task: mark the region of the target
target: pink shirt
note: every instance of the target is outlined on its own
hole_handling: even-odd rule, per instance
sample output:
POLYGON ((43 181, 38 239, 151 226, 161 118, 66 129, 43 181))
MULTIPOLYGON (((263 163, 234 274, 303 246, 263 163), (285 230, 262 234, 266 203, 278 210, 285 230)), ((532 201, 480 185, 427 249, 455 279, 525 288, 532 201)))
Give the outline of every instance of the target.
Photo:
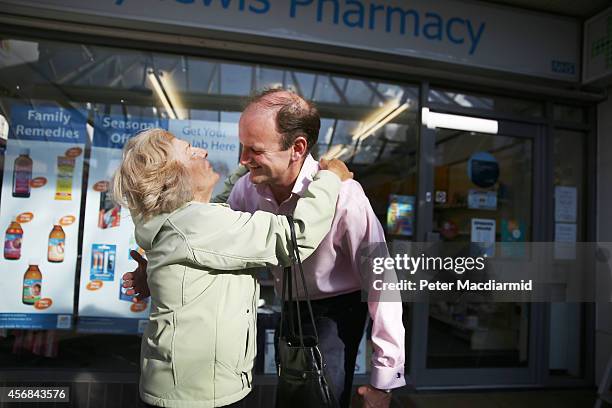
MULTIPOLYGON (((361 290, 361 279, 359 271, 357 255, 360 244, 385 242, 384 232, 360 184, 352 179, 342 183, 336 208, 336 213, 330 231, 312 255, 303 261, 304 272, 309 295, 313 299, 321 299, 361 290)), ((402 319, 402 302, 368 302, 368 309, 373 322, 372 331, 373 352, 370 384, 377 388, 386 389, 396 388, 405 385, 404 373, 405 351, 404 344, 405 334, 402 319)), ((305 161, 294 185, 291 196, 279 205, 266 185, 255 185, 250 182, 248 174, 237 181, 232 191, 228 201, 232 209, 250 212, 261 210, 279 214, 292 214, 299 198, 303 194, 319 168, 318 162, 309 155, 305 161)), ((282 269, 276 266, 273 271, 277 294, 281 292, 280 281, 282 269)))

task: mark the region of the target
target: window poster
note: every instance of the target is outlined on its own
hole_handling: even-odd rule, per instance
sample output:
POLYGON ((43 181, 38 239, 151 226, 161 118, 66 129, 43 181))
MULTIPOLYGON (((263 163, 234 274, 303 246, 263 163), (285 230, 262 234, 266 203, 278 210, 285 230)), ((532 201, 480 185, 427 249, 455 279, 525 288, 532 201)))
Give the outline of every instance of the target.
POLYGON ((389 199, 389 204, 387 212, 387 232, 391 234, 407 236, 412 236, 414 227, 415 200, 415 196, 410 196, 390 194, 389 199))
POLYGON ((501 224, 501 238, 502 242, 525 242, 525 232, 526 230, 524 222, 513 219, 502 219, 501 224))
POLYGON ((501 220, 501 238, 502 244, 500 245, 501 251, 501 255, 505 257, 512 257, 517 258, 524 257, 526 253, 526 246, 518 243, 524 243, 526 239, 526 227, 524 222, 516 219, 504 219, 501 220))
POLYGON ((5 155, 0 210, 0 225, 4 234, 3 255, 0 259, 0 266, 3 276, 0 282, 0 327, 26 329, 70 329, 72 324, 75 278, 78 249, 78 236, 84 149, 87 138, 87 112, 76 109, 69 109, 48 104, 35 105, 13 104, 10 110, 10 126, 5 155))
POLYGON ((129 210, 116 205, 111 199, 110 186, 113 174, 120 164, 124 144, 135 134, 148 128, 158 127, 167 128, 166 123, 155 118, 141 118, 112 116, 98 116, 95 121, 86 196, 79 301, 79 317, 77 329, 83 332, 138 333, 143 331, 149 314, 149 305, 147 300, 135 304, 122 287, 122 274, 132 270, 138 265, 129 255, 131 249, 139 250, 134 237, 134 229, 129 210))
POLYGON ((494 256, 495 252, 496 226, 496 219, 479 219, 475 218, 471 220, 471 242, 478 244, 483 255, 490 256, 494 256))
POLYGON ((569 186, 555 186, 555 222, 560 222, 575 223, 577 214, 577 188, 569 186))
POLYGON ((554 256, 555 259, 566 260, 571 260, 576 259, 577 224, 561 223, 555 223, 555 233, 554 256))
POLYGON ((500 173, 500 167, 496 158, 488 152, 483 151, 481 152, 477 152, 472 155, 468 161, 467 169, 468 171, 468 177, 477 187, 488 188, 494 186, 499 179, 500 173))
POLYGON ((470 189, 468 195, 468 209, 497 210, 497 191, 482 191, 474 189, 470 189))
POLYGON ((169 131, 179 138, 190 142, 192 146, 203 148, 208 151, 208 159, 213 168, 220 176, 220 180, 213 191, 213 196, 221 192, 223 188, 223 182, 233 171, 238 164, 239 154, 238 123, 205 121, 199 120, 169 120, 169 131))

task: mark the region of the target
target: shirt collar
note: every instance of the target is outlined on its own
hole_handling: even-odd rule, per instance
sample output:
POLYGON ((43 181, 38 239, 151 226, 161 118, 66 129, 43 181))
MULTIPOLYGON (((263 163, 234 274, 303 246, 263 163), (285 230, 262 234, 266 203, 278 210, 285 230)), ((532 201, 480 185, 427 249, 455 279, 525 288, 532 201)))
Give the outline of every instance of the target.
MULTIPOLYGON (((319 163, 309 154, 305 159, 292 189, 292 195, 296 194, 302 197, 308 186, 313 180, 315 175, 319 170, 319 163)), ((268 185, 259 184, 261 185, 256 185, 256 190, 261 197, 274 200, 268 185)))
POLYGON ((309 184, 313 181, 314 177, 319 170, 319 163, 309 154, 306 158, 295 182, 292 191, 293 194, 297 194, 302 197, 307 188, 309 184))

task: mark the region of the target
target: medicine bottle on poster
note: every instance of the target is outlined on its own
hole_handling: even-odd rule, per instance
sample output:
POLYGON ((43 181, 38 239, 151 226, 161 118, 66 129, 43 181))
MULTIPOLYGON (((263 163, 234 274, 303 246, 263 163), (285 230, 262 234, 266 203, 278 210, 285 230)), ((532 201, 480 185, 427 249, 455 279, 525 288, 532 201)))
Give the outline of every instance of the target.
POLYGON ((29 157, 30 151, 27 147, 20 150, 20 155, 14 160, 13 175, 13 180, 12 193, 13 197, 25 198, 30 197, 30 183, 32 176, 33 160, 29 157))
POLYGON ((34 305, 41 298, 42 280, 42 274, 38 266, 38 261, 34 259, 29 261, 29 266, 24 275, 23 281, 23 285, 22 302, 27 305, 34 305))
POLYGON ((57 171, 55 200, 72 200, 73 177, 75 168, 75 159, 70 157, 58 156, 57 159, 57 171))
POLYGON ((23 235, 23 230, 20 224, 16 221, 12 221, 7 229, 5 233, 4 250, 4 258, 10 260, 16 260, 20 259, 21 255, 21 250, 23 235))
POLYGON ((65 233, 61 225, 54 225, 49 235, 48 250, 48 261, 51 262, 56 262, 56 263, 64 261, 65 246, 65 233))

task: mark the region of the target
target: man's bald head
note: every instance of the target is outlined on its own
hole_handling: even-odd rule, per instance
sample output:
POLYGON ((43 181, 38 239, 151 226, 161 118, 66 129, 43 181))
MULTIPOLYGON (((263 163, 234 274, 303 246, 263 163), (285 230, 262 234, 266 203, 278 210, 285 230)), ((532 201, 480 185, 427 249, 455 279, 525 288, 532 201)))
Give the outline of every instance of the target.
POLYGON ((283 150, 290 148, 293 144, 296 138, 301 136, 306 139, 308 151, 317 143, 320 126, 320 117, 317 109, 312 103, 307 101, 295 93, 281 88, 271 88, 253 95, 250 99, 244 111, 244 114, 251 113, 255 111, 271 111, 275 112, 275 116, 274 120, 277 132, 281 135, 281 139, 280 143, 283 150))

